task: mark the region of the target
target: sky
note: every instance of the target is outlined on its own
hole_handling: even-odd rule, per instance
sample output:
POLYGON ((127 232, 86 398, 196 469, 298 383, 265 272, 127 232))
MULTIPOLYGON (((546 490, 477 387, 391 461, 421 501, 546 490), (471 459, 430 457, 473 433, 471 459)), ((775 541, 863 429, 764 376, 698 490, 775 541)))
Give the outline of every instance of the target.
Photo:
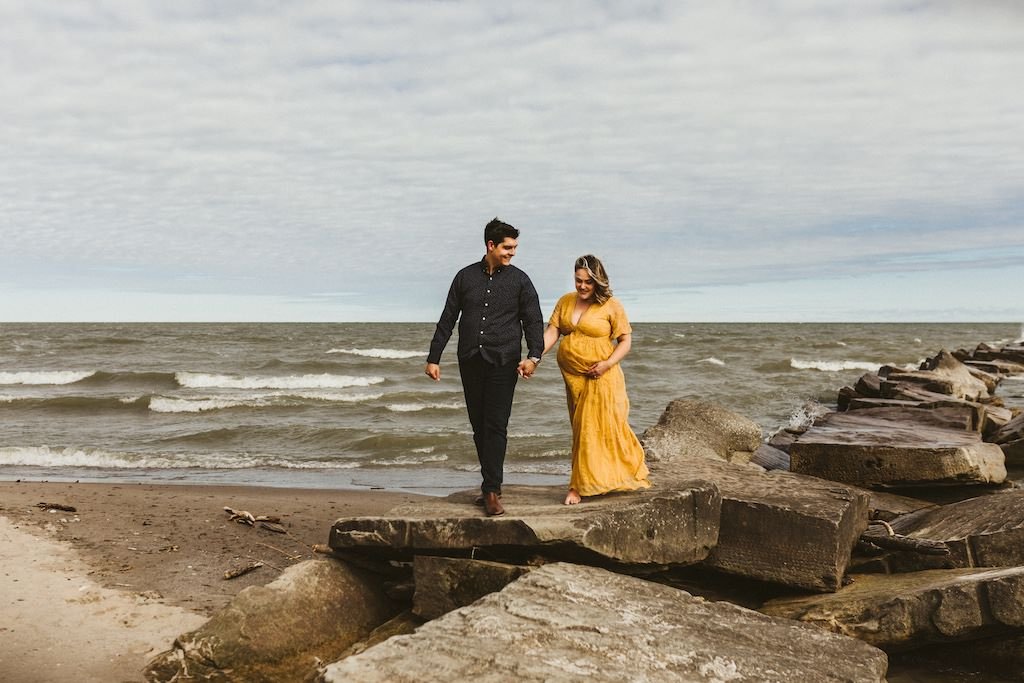
POLYGON ((434 2, 390 1, 0 0, 0 321, 436 321, 454 272, 484 255, 483 226, 495 215, 521 229, 516 265, 531 275, 547 315, 558 296, 572 289, 572 263, 580 254, 597 254, 606 264, 613 287, 633 321, 1024 321, 1024 2, 859 0, 434 2))

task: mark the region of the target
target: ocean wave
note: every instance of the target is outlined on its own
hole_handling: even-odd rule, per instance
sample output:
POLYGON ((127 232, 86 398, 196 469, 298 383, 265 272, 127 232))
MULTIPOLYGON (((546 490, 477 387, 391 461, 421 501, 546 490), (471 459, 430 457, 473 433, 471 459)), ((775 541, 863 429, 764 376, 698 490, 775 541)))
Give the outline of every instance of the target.
POLYGON ((336 348, 326 351, 330 354, 346 354, 372 358, 385 359, 395 359, 426 358, 426 351, 414 351, 390 349, 379 348, 361 349, 356 348, 350 349, 341 349, 336 348))
POLYGON ((462 410, 466 407, 464 403, 460 402, 454 402, 450 403, 404 403, 390 404, 385 407, 390 411, 395 412, 418 412, 424 410, 462 410))
POLYGON ((330 374, 329 373, 283 376, 242 376, 186 372, 177 372, 174 377, 180 386, 190 388, 272 389, 308 389, 341 388, 360 386, 368 386, 384 382, 386 378, 379 376, 355 376, 330 374))
POLYGON ((790 366, 795 369, 802 370, 816 370, 830 372, 837 372, 849 370, 863 370, 871 372, 876 371, 882 366, 877 363, 845 360, 837 361, 823 361, 790 359, 790 366))
POLYGON ((447 454, 418 454, 416 455, 400 455, 393 458, 380 458, 371 460, 371 464, 379 466, 411 466, 437 462, 444 462, 448 460, 447 454))
POLYGON ((258 456, 229 453, 177 454, 155 454, 114 452, 89 448, 54 448, 47 446, 31 447, 0 447, 0 466, 65 467, 116 469, 194 469, 231 470, 255 468, 300 469, 354 469, 363 466, 359 461, 301 461, 281 458, 274 456, 258 456))
POLYGON ((95 374, 93 371, 22 371, 16 372, 0 371, 0 385, 63 385, 78 382, 95 374))
POLYGON ((237 396, 214 396, 185 398, 177 397, 157 396, 152 398, 149 403, 150 410, 161 413, 193 413, 240 408, 295 407, 313 401, 351 403, 365 402, 382 398, 382 393, 361 394, 330 392, 272 392, 237 396))
POLYGON ((726 364, 725 362, 715 357, 709 357, 695 361, 698 363, 705 363, 714 365, 719 366, 725 366, 726 364))

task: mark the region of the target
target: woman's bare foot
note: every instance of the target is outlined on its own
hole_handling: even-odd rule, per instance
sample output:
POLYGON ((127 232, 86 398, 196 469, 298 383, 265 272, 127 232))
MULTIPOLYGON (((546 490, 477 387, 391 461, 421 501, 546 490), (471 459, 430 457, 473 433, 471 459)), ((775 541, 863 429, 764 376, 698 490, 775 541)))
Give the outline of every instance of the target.
POLYGON ((568 493, 564 501, 564 505, 573 505, 577 504, 581 502, 581 497, 579 493, 574 489, 570 488, 568 493))

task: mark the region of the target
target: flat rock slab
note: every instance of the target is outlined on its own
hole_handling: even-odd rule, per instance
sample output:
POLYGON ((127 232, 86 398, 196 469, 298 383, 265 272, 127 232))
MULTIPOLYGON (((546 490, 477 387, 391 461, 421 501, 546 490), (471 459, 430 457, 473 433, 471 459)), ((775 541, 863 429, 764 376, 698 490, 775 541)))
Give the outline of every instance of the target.
POLYGON ((557 487, 506 486, 501 499, 507 513, 499 517, 485 517, 482 507, 472 504, 477 492, 461 492, 445 498, 401 506, 380 517, 341 518, 333 525, 329 543, 333 550, 343 552, 355 549, 384 556, 407 557, 418 554, 469 556, 485 548, 490 559, 520 558, 534 555, 595 565, 605 561, 628 564, 692 564, 703 560, 717 542, 722 499, 715 484, 690 478, 670 487, 596 497, 574 506, 563 506, 564 489, 557 487))
POLYGON ((1020 632, 1024 627, 1024 566, 998 569, 959 569, 935 570, 889 575, 863 575, 835 594, 771 600, 760 609, 764 613, 815 624, 831 631, 854 637, 888 651, 915 648, 933 643, 969 640, 1020 632))
POLYGON ((915 538, 945 542, 950 549, 950 555, 933 561, 943 561, 947 567, 981 567, 1024 566, 1024 490, 1017 489, 973 498, 955 503, 923 509, 897 518, 890 523, 895 533, 915 538))
POLYGON ((895 421, 886 416, 871 415, 874 409, 864 409, 841 413, 830 413, 805 432, 790 447, 791 471, 867 487, 948 484, 996 484, 1006 479, 1005 461, 1002 450, 994 444, 982 442, 978 432, 942 428, 916 422, 895 421))
POLYGON ((711 682, 884 681, 888 658, 879 650, 861 642, 789 620, 773 618, 725 602, 708 602, 680 590, 591 567, 558 563, 538 568, 501 591, 425 624, 414 635, 395 637, 360 654, 327 666, 323 680, 327 683, 354 681, 397 683, 431 681, 532 682, 556 683, 585 680, 594 683, 628 681, 673 682, 711 682))
POLYGON ((728 573, 815 591, 834 591, 840 587, 855 543, 868 524, 868 497, 866 493, 830 481, 779 471, 764 473, 752 467, 708 459, 696 459, 680 464, 653 463, 651 467, 654 485, 670 485, 674 477, 694 476, 714 482, 722 493, 721 526, 717 545, 703 564, 728 573))

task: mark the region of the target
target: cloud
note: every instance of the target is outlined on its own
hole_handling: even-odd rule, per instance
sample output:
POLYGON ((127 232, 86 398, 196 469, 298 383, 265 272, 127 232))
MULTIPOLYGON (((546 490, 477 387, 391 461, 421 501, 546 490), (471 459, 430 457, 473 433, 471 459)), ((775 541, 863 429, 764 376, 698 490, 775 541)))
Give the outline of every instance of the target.
POLYGON ((844 273, 956 268, 1024 248, 1024 98, 1016 84, 1024 64, 1017 28, 1023 13, 1012 3, 891 2, 659 3, 464 3, 430 2, 162 3, 0 3, 0 131, 6 155, 0 171, 0 265, 12 289, 84 289, 217 296, 254 295, 300 300, 324 291, 356 292, 396 316, 432 319, 455 268, 482 254, 481 226, 496 213, 524 229, 520 262, 546 290, 564 287, 566 263, 584 250, 603 254, 623 281, 638 290, 823 277, 844 273))

